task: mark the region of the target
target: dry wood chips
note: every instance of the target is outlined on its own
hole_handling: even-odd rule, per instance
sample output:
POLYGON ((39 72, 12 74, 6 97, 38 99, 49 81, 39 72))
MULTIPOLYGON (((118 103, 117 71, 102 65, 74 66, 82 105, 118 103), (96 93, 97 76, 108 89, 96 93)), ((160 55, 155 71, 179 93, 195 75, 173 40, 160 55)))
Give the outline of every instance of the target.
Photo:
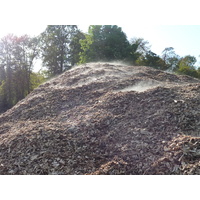
POLYGON ((200 80, 185 76, 179 76, 151 68, 138 66, 129 66, 111 63, 90 63, 76 67, 41 85, 15 106, 0 116, 0 174, 127 174, 200 174, 200 80))

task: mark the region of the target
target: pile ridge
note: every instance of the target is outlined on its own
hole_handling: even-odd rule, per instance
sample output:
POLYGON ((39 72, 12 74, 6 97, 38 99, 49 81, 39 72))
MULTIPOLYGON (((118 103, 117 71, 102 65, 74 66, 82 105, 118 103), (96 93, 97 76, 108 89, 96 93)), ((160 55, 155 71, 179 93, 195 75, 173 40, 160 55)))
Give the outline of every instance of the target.
POLYGON ((200 147, 200 81, 192 77, 177 75, 142 66, 130 66, 114 63, 88 63, 73 68, 41 85, 8 111, 0 115, 0 174, 200 174, 199 161, 200 155, 199 151, 200 147))

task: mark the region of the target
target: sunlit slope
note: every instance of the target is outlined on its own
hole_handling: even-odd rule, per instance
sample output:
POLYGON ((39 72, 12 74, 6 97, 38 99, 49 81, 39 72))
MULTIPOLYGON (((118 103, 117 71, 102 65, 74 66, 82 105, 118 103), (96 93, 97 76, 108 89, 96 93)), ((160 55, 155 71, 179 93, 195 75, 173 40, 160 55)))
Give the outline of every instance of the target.
POLYGON ((198 149, 198 139, 191 136, 198 136, 200 129, 200 99, 199 101, 200 84, 199 80, 186 76, 179 76, 151 68, 138 66, 129 66, 112 63, 88 63, 74 68, 40 86, 10 110, 0 116, 0 174, 171 174, 198 173, 198 156, 194 153, 189 155, 190 150, 198 149), (172 148, 175 141, 177 148, 172 148))

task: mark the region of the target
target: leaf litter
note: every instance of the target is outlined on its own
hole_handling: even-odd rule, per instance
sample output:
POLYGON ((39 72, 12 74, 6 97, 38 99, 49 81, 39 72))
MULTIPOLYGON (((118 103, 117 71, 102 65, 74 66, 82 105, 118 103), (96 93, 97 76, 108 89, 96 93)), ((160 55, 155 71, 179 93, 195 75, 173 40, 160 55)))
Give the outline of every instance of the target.
POLYGON ((89 63, 76 67, 41 85, 11 109, 0 115, 0 174, 96 174, 193 174, 200 174, 200 80, 186 76, 181 76, 142 66, 127 66, 122 64, 106 63, 89 63))

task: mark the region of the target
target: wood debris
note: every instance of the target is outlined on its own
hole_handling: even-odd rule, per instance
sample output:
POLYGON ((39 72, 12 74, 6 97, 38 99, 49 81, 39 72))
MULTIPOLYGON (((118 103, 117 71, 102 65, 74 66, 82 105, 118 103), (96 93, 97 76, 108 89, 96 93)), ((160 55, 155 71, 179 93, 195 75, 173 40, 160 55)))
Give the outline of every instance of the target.
POLYGON ((200 80, 186 76, 178 76, 148 67, 119 65, 106 63, 88 63, 74 68, 40 86, 11 109, 0 115, 0 174, 53 174, 57 175, 72 174, 200 174, 200 80))

